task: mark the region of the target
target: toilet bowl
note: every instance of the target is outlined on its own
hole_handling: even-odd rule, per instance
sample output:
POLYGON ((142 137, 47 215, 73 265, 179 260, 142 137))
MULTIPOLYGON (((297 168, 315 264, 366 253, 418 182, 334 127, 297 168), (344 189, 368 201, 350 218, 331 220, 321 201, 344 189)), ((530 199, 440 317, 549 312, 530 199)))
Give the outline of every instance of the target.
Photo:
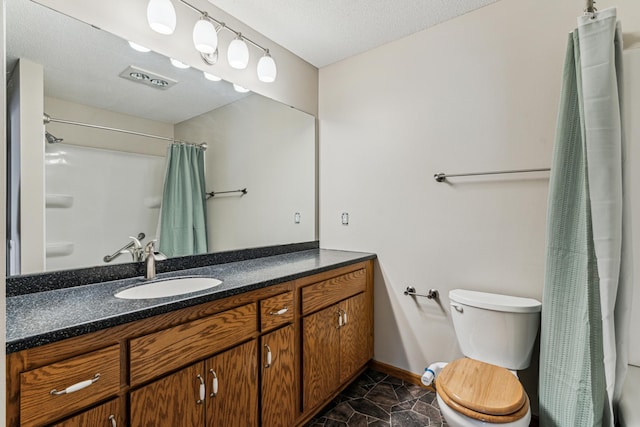
POLYGON ((458 343, 465 357, 446 364, 438 363, 436 370, 427 369, 435 378, 438 403, 443 417, 450 427, 467 427, 497 425, 508 427, 527 427, 531 418, 529 399, 514 371, 528 368, 539 326, 541 303, 534 299, 457 289, 449 292, 452 319, 458 343))
POLYGON ((436 379, 437 399, 443 417, 451 427, 471 427, 476 426, 499 425, 509 427, 525 427, 529 425, 531 414, 528 398, 521 384, 513 373, 504 368, 467 358, 463 358, 452 362, 445 366, 436 379))

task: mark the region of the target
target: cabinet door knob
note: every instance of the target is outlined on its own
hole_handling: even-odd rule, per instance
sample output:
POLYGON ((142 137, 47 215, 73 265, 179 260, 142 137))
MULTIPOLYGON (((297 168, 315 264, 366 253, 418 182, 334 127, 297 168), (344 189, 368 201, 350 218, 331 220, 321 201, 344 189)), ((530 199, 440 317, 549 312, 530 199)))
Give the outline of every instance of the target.
POLYGON ((343 325, 342 309, 338 309, 337 313, 338 317, 338 325, 336 328, 336 329, 340 329, 343 325))
POLYGON ((271 367, 272 359, 272 355, 270 347, 269 348, 268 344, 264 344, 264 348, 265 347, 267 351, 266 356, 266 363, 264 366, 265 368, 269 368, 271 367))
POLYGON ((199 399, 195 402, 198 404, 202 404, 204 400, 205 396, 205 385, 204 380, 200 374, 197 375, 197 381, 198 379, 200 384, 199 387, 199 399))
POLYGON ((114 415, 110 415, 108 419, 111 423, 111 427, 117 427, 117 425, 116 420, 114 415))
POLYGON ((211 368, 209 372, 212 374, 213 378, 212 383, 212 392, 210 393, 210 397, 216 397, 218 392, 218 378, 216 372, 212 369, 211 368))
POLYGON ((54 389, 50 391, 50 395, 60 395, 69 394, 78 391, 87 387, 94 383, 100 379, 100 374, 96 373, 94 377, 91 379, 79 382, 68 387, 63 390, 57 391, 59 390, 54 389))
POLYGON ((343 315, 343 325, 346 325, 347 323, 347 312, 344 310, 342 311, 343 315))

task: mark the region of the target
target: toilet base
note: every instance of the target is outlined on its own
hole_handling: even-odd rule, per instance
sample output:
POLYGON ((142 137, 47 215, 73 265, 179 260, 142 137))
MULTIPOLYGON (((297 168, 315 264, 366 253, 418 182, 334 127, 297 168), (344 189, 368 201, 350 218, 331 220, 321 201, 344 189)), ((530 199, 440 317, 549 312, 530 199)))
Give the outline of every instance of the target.
POLYGON ((441 398, 439 394, 437 394, 437 399, 441 414, 450 427, 473 427, 490 426, 513 427, 528 427, 531 419, 531 411, 529 409, 524 417, 514 422, 497 424, 495 423, 489 423, 474 419, 461 414, 449 407, 441 398))

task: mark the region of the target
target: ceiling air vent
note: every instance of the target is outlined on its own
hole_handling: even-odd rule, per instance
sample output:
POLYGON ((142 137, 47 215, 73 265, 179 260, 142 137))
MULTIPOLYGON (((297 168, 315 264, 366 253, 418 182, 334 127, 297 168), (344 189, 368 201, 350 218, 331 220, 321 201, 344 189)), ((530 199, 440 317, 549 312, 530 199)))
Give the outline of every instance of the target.
POLYGON ((143 69, 135 66, 130 66, 120 73, 120 77, 130 80, 159 89, 167 89, 178 83, 177 81, 172 79, 143 69))

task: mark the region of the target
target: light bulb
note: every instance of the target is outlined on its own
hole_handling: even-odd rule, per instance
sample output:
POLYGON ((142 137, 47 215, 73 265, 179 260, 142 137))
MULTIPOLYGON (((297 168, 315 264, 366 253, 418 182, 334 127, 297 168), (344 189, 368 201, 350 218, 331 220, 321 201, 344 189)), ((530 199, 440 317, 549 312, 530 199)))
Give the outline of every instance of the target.
POLYGON ((269 83, 275 81, 277 74, 277 70, 275 62, 267 50, 264 56, 259 59, 257 66, 257 76, 260 81, 269 83))
POLYGON ((242 86, 238 85, 234 83, 233 86, 236 91, 240 93, 246 93, 250 90, 242 86))
POLYGON ((217 33, 213 24, 204 16, 195 23, 193 30, 193 40, 195 48, 200 52, 206 54, 212 54, 217 49, 218 41, 217 33))
POLYGON ((222 80, 221 78, 215 75, 211 74, 207 72, 203 72, 205 78, 208 80, 216 82, 222 80))
POLYGON ((230 44, 228 48, 227 57, 229 65, 233 68, 238 69, 244 69, 248 66, 249 58, 248 45, 242 39, 240 32, 238 35, 230 44))
POLYGON ((173 5, 170 0, 150 0, 147 7, 147 18, 149 26, 155 31, 161 34, 168 35, 173 34, 176 26, 176 13, 173 5))
POLYGON ((145 53, 150 52, 150 49, 138 44, 131 41, 128 41, 129 44, 131 48, 139 52, 141 52, 145 53))
POLYGON ((170 61, 173 66, 177 68, 183 69, 187 69, 191 67, 190 66, 180 61, 173 58, 170 58, 170 61))

